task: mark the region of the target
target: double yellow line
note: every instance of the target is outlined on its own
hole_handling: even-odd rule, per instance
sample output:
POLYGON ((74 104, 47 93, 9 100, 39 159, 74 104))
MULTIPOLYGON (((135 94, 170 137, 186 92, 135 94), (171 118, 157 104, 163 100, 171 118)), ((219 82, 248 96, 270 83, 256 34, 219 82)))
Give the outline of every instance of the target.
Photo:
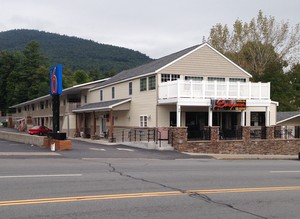
POLYGON ((287 187, 272 187, 250 188, 244 188, 222 189, 196 190, 188 190, 183 192, 179 191, 161 192, 136 193, 126 194, 115 194, 107 195, 85 196, 64 197, 58 198, 54 198, 32 199, 22 200, 0 201, 0 207, 4 206, 27 205, 51 203, 71 202, 82 201, 106 200, 117 199, 141 198, 150 197, 173 196, 196 194, 207 194, 230 193, 237 193, 256 192, 260 192, 283 191, 293 191, 300 190, 300 186, 291 186, 287 187))

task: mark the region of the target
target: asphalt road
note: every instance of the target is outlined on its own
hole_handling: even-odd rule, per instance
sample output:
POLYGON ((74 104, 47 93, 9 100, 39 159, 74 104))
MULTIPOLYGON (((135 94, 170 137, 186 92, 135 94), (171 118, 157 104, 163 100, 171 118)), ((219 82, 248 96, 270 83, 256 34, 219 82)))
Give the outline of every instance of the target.
POLYGON ((81 142, 74 142, 72 151, 54 152, 33 146, 0 140, 0 218, 161 218, 231 218, 300 218, 300 161, 296 160, 215 160, 208 157, 195 157, 170 151, 150 151, 115 145, 104 146, 81 142))

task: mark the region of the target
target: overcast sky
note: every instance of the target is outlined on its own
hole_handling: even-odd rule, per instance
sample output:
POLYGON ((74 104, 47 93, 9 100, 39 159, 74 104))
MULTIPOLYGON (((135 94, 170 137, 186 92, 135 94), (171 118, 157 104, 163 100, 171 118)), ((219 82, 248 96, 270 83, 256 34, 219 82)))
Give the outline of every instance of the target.
POLYGON ((237 18, 247 22, 257 16, 259 10, 261 9, 265 15, 275 17, 277 21, 289 21, 292 26, 300 22, 300 0, 211 0, 207 1, 197 0, 0 0, 0 31, 4 31, 14 29, 32 29, 89 39, 101 43, 124 47, 139 51, 153 58, 158 58, 202 42, 203 36, 208 37, 210 29, 216 23, 227 24, 230 28, 237 18))

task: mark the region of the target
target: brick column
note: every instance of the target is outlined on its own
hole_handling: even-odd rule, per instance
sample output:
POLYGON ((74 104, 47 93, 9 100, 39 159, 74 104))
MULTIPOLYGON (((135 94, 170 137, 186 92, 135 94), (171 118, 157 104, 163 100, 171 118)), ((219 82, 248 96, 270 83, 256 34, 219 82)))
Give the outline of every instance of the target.
POLYGON ((249 126, 246 126, 242 127, 242 137, 245 144, 248 144, 249 143, 251 139, 250 134, 250 128, 249 126))
POLYGON ((176 149, 180 151, 186 151, 187 147, 187 127, 169 127, 171 135, 169 135, 169 139, 172 138, 171 140, 172 146, 176 149))
POLYGON ((275 131, 275 127, 273 126, 269 126, 267 127, 266 128, 266 139, 275 139, 275 134, 274 136, 275 131))
POLYGON ((211 142, 214 143, 218 142, 220 138, 219 133, 219 126, 212 126, 211 128, 210 126, 211 134, 211 142))

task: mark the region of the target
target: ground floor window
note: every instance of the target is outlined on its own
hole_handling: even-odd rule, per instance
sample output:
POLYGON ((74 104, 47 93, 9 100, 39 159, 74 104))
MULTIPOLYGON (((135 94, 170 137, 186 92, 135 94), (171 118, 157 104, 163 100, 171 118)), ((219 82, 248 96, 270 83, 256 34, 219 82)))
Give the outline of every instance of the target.
POLYGON ((144 115, 141 115, 140 118, 140 127, 147 127, 148 125, 147 126, 148 120, 148 116, 144 115))
POLYGON ((251 112, 251 126, 265 126, 265 112, 251 112))
POLYGON ((170 112, 170 126, 173 127, 177 125, 177 113, 175 112, 170 112))

